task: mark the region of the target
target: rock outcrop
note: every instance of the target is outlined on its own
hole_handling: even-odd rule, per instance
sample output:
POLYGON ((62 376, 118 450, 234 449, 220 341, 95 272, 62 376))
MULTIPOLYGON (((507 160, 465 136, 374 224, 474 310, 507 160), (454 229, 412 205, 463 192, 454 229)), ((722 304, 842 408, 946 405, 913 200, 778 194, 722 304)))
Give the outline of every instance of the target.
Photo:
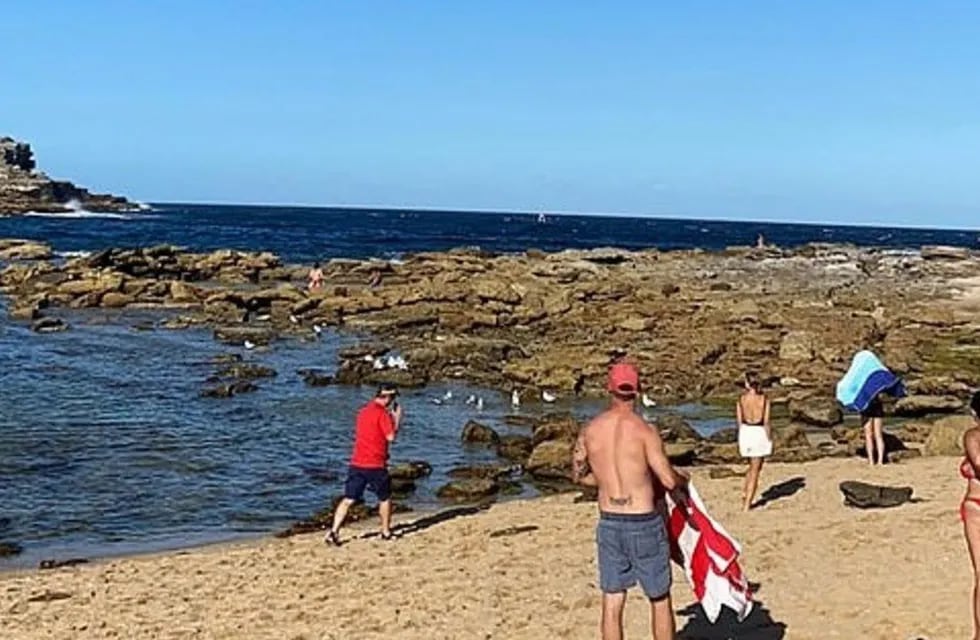
MULTIPOLYGON (((378 261, 334 260, 325 265, 325 290, 310 295, 302 285, 305 270, 263 252, 219 251, 195 254, 170 246, 105 250, 88 257, 61 262, 44 260, 45 248, 8 244, 16 257, 0 273, 0 286, 11 298, 8 308, 13 319, 34 321, 53 308, 173 307, 186 311, 162 324, 169 328, 209 325, 217 339, 228 343, 260 346, 287 336, 314 339, 327 326, 371 337, 371 344, 341 352, 334 384, 367 384, 388 381, 407 387, 449 380, 519 392, 524 403, 538 403, 545 389, 563 398, 603 395, 607 366, 624 354, 639 364, 647 393, 662 403, 735 399, 743 372, 754 369, 767 382, 775 407, 787 405, 794 419, 830 427, 842 419, 830 395, 857 350, 869 347, 905 379, 916 399, 898 406, 910 415, 955 410, 980 382, 980 322, 949 282, 980 278, 980 258, 971 250, 941 259, 844 246, 808 245, 792 250, 729 249, 724 252, 581 250, 496 255, 470 249, 414 254, 397 263, 384 263, 384 286, 367 286, 378 261)), ((679 423, 662 427, 677 441, 697 439, 679 423)), ((533 434, 534 447, 552 436, 548 431, 533 434)), ((563 438, 571 424, 552 424, 563 438)))
POLYGON ((93 211, 118 211, 133 210, 139 208, 122 197, 93 193, 68 181, 54 180, 38 170, 30 145, 7 137, 0 137, 0 214, 20 214, 32 211, 41 212, 62 212, 78 206, 93 211))

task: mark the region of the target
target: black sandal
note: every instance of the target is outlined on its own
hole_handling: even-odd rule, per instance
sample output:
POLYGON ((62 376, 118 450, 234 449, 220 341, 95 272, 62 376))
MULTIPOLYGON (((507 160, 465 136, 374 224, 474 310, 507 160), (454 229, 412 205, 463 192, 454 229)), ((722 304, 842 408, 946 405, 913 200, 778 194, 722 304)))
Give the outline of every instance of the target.
POLYGON ((393 532, 390 532, 386 533, 381 533, 380 536, 381 540, 386 541, 391 541, 395 539, 396 537, 394 533, 393 532))

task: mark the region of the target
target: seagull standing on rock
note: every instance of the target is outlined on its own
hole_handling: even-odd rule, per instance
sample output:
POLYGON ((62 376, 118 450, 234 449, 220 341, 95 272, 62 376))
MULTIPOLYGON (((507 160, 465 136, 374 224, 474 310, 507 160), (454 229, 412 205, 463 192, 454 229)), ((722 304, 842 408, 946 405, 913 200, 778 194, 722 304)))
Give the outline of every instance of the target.
POLYGON ((554 403, 558 399, 557 395, 545 390, 546 391, 542 391, 541 398, 546 403, 554 403))
POLYGON ((248 340, 244 340, 243 345, 246 350, 251 350, 255 348, 256 344, 248 340))
POLYGON ((511 395, 511 405, 514 407, 520 407, 520 394, 518 390, 514 389, 511 395))

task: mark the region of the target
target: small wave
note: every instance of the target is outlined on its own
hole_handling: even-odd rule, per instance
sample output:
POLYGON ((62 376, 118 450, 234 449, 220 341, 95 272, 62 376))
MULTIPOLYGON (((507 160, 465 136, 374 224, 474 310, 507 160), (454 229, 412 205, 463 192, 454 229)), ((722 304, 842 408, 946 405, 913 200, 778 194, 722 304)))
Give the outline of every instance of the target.
POLYGON ((83 258, 87 258, 91 256, 93 252, 89 251, 77 250, 79 251, 66 251, 56 252, 56 256, 66 259, 83 258))
POLYGON ((127 220, 133 220, 136 216, 130 214, 110 212, 94 212, 83 210, 67 210, 63 212, 42 212, 30 211, 23 214, 28 217, 39 217, 62 218, 78 219, 97 218, 127 220))

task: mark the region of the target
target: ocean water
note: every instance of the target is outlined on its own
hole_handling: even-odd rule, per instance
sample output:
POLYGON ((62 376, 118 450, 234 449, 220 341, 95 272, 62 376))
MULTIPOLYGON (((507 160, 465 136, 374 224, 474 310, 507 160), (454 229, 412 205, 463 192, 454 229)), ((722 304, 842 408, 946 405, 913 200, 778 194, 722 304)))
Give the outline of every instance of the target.
MULTIPOLYGON (((160 313, 87 311, 69 314, 72 331, 50 335, 33 334, 24 324, 9 321, 0 307, 0 541, 22 544, 25 553, 0 562, 0 568, 35 565, 39 559, 140 552, 269 533, 313 513, 341 489, 355 411, 370 397, 371 389, 351 387, 309 388, 296 373, 301 368, 333 370, 338 349, 357 340, 357 336, 332 334, 321 340, 279 342, 267 351, 250 352, 217 344, 207 330, 136 329, 162 320, 160 313), (259 392, 229 399, 202 399, 198 394, 215 370, 210 358, 230 351, 277 370, 278 377, 258 381, 259 392)), ((115 216, 73 211, 71 217, 33 216, 0 219, 0 235, 49 241, 62 256, 106 248, 171 243, 194 250, 225 248, 274 251, 290 261, 311 261, 336 257, 399 256, 412 252, 476 245, 491 251, 552 250, 603 246, 716 249, 735 244, 753 244, 758 233, 783 246, 816 241, 908 248, 928 244, 977 245, 976 232, 552 216, 540 224, 535 215, 363 210, 159 205, 149 212, 115 216)), ((505 432, 527 433, 504 425, 510 398, 460 383, 405 393, 406 425, 392 454, 395 460, 425 459, 436 469, 420 486, 411 503, 423 507, 436 504, 435 492, 452 466, 493 461, 491 453, 459 445, 459 432, 468 419, 478 419, 505 432), (472 393, 485 399, 482 413, 463 401, 472 393), (436 404, 449 391, 454 399, 436 404)), ((689 416, 705 433, 730 424, 728 417, 697 406, 670 408, 689 416)), ((529 414, 566 409, 584 417, 600 408, 594 401, 552 406, 529 404, 520 410, 529 414)))

